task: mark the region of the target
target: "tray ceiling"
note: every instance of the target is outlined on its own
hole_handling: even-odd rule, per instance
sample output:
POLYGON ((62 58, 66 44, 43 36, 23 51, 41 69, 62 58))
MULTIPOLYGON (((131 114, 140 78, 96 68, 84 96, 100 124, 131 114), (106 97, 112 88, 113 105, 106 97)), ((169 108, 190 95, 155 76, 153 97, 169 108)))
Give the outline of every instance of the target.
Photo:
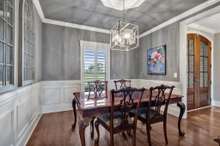
MULTIPOLYGON (((122 11, 117 10, 104 6, 100 0, 39 0, 43 11, 46 18, 84 25, 90 26, 107 29, 111 29, 113 25, 117 22, 119 18, 123 16, 122 11)), ((173 17, 174 17, 196 6, 208 0, 147 0, 139 7, 127 10, 126 15, 129 22, 139 25, 140 31, 141 33, 154 27, 173 17)))

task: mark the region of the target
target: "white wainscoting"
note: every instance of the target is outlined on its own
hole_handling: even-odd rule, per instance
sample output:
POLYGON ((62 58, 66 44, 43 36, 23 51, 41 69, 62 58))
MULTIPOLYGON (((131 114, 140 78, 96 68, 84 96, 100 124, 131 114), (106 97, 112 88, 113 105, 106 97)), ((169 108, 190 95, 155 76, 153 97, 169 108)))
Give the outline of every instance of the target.
POLYGON ((29 138, 41 115, 40 112, 39 91, 40 84, 38 83, 37 83, 32 85, 20 88, 14 91, 1 95, 0 96, 0 129, 1 133, 0 140, 0 146, 24 146, 29 138))
MULTIPOLYGON (((73 80, 71 81, 42 81, 41 84, 41 92, 40 97, 41 95, 41 101, 42 113, 46 113, 63 111, 72 110, 72 107, 71 102, 73 98, 73 94, 71 94, 75 91, 80 91, 81 85, 81 81, 79 80, 73 80)), ((181 94, 181 84, 178 82, 163 81, 151 80, 135 79, 131 79, 131 83, 133 87, 135 87, 142 88, 140 87, 150 88, 151 86, 155 86, 163 84, 169 85, 173 85, 175 86, 174 93, 179 94, 181 94)), ((179 116, 179 108, 175 105, 170 105, 169 108, 169 113, 175 116, 179 116)), ((114 89, 115 87, 112 79, 109 83, 109 89, 114 89)), ((187 115, 183 116, 186 117, 186 116, 187 115)))
POLYGON ((42 81, 41 84, 40 96, 41 106, 42 113, 46 113, 64 111, 71 110, 72 108, 72 106, 73 92, 78 91, 80 91, 81 81, 79 80, 74 80, 70 81, 42 81))
POLYGON ((213 100, 212 102, 212 106, 219 107, 220 107, 220 101, 217 101, 213 100))

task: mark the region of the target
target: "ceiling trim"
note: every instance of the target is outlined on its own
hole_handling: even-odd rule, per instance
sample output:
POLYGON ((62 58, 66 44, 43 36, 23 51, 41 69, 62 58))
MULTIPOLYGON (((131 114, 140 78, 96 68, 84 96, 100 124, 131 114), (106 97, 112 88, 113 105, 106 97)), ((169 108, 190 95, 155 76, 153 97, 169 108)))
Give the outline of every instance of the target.
POLYGON ((43 11, 39 2, 39 0, 32 0, 35 6, 39 16, 40 16, 41 20, 45 19, 45 17, 43 11))
POLYGON ((45 18, 45 15, 44 14, 41 6, 39 0, 33 0, 33 2, 40 17, 42 22, 44 23, 56 25, 60 26, 69 27, 77 29, 92 31, 97 32, 109 34, 110 32, 110 30, 100 28, 84 25, 83 25, 72 23, 56 20, 50 19, 45 18))
POLYGON ((213 34, 218 33, 218 31, 215 31, 215 30, 201 25, 194 23, 191 24, 187 27, 194 29, 206 32, 213 34))
POLYGON ((184 12, 179 15, 176 16, 161 24, 141 34, 140 33, 140 38, 141 38, 152 33, 165 27, 181 20, 193 14, 195 14, 195 13, 205 9, 206 8, 215 4, 218 2, 220 2, 220 0, 209 0, 199 5, 184 12))
MULTIPOLYGON (((141 38, 152 33, 165 27, 181 20, 195 13, 205 9, 206 8, 215 4, 218 2, 220 2, 220 0, 209 0, 189 10, 178 15, 151 29, 146 31, 141 34, 140 33, 140 38, 141 38)), ((61 21, 50 19, 45 18, 45 16, 44 14, 41 6, 39 0, 33 0, 33 2, 41 19, 42 22, 45 23, 61 26, 68 27, 85 30, 93 31, 97 32, 110 34, 110 30, 100 28, 84 25, 83 25, 72 23, 61 21)))
POLYGON ((72 23, 60 21, 51 19, 44 18, 42 22, 44 23, 56 25, 61 26, 73 28, 79 29, 92 31, 97 32, 109 34, 110 32, 110 30, 104 29, 99 28, 90 26, 82 25, 72 23))

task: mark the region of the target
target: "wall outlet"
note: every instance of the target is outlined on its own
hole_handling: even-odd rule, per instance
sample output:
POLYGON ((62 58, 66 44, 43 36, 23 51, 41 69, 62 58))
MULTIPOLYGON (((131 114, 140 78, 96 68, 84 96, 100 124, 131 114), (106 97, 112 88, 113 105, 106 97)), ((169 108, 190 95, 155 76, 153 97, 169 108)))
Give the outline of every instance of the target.
POLYGON ((173 74, 174 78, 177 78, 178 76, 176 72, 173 74))

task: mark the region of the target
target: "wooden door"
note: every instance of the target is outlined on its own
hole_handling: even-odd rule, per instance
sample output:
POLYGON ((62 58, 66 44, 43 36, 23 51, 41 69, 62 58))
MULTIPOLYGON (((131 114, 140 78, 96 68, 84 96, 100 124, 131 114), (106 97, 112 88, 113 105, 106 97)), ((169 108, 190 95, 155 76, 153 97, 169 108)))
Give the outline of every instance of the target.
POLYGON ((211 42, 203 36, 195 34, 188 34, 188 94, 187 100, 188 108, 189 110, 199 108, 205 106, 210 105, 211 101, 211 93, 210 95, 211 87, 211 42))

